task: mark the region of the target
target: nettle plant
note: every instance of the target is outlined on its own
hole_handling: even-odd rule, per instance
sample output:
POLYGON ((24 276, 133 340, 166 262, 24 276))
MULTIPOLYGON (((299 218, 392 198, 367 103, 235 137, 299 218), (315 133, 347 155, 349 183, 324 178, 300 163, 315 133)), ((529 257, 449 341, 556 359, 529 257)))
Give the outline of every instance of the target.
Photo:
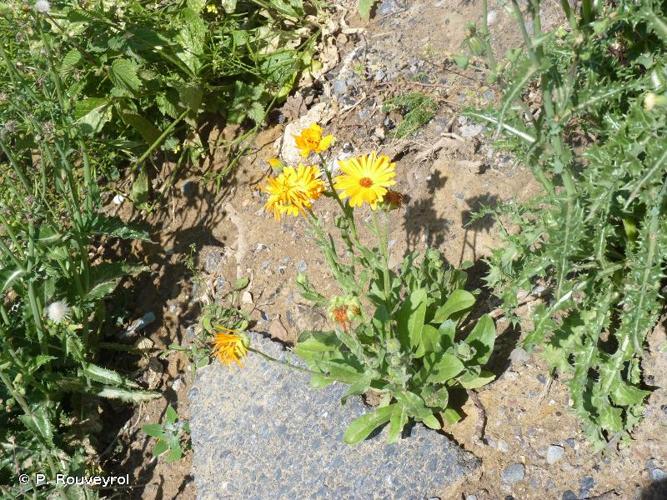
MULTIPOLYGON (((323 137, 321 128, 314 124, 295 139, 304 159, 317 152, 322 166, 284 166, 277 160, 271 163, 280 172, 263 188, 269 195, 266 207, 279 220, 283 215, 304 216, 342 293, 329 300, 316 291, 303 274, 296 280, 304 297, 329 311, 333 326, 330 331, 304 331, 293 351, 307 363, 314 387, 324 387, 336 381, 350 386, 343 399, 371 392, 379 402, 375 409, 352 422, 345 434, 345 442, 358 443, 380 426, 389 423, 388 441, 396 442, 407 424, 412 418, 436 430, 460 420, 461 415, 450 401, 450 394, 480 387, 493 380, 494 375, 483 369, 492 354, 496 333, 493 320, 486 314, 474 322, 468 315, 475 303, 475 296, 464 289, 467 276, 465 271, 450 268, 437 250, 429 249, 422 258, 413 253, 406 256, 399 270, 389 268, 388 220, 389 212, 400 207, 403 195, 388 188, 394 184, 395 166, 388 157, 375 154, 339 161, 341 173, 333 179, 321 155, 333 141, 333 136, 323 137), (338 246, 313 209, 313 202, 323 195, 335 199, 340 210, 335 222, 341 241, 338 246), (378 246, 366 246, 358 238, 356 216, 363 205, 370 205, 372 221, 369 228, 378 246), (338 249, 342 243, 344 255, 338 249)), ((225 363, 237 361, 249 351, 245 336, 228 331, 219 334, 216 340, 216 355, 225 363)))
MULTIPOLYGON (((562 375, 570 389, 572 407, 595 445, 602 448, 610 440, 622 439, 640 421, 649 387, 643 383, 641 363, 645 340, 664 309, 664 272, 667 261, 667 28, 664 1, 596 3, 589 0, 580 3, 581 12, 572 11, 568 2, 562 2, 567 25, 546 33, 540 28, 540 0, 532 0, 527 4, 528 24, 517 2, 511 4, 524 38, 524 51, 507 64, 497 65, 486 40, 476 44, 487 48, 487 60, 494 76, 507 87, 501 109, 469 113, 506 134, 502 144, 525 161, 543 187, 543 194, 523 204, 511 203, 496 209, 505 243, 493 252, 488 279, 510 314, 518 304, 517 297, 541 283, 549 293, 533 311, 532 326, 523 343, 527 348, 540 348, 557 373, 562 375)), ((487 26, 473 36, 488 37, 487 26)))

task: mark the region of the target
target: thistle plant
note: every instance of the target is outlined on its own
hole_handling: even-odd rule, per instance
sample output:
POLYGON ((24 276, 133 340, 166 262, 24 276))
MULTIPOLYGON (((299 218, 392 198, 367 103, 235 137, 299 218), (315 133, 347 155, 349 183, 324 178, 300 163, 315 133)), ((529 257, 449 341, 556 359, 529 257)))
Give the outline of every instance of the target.
POLYGON ((543 32, 539 14, 542 1, 530 0, 525 13, 515 0, 511 4, 524 38, 523 54, 503 66, 497 64, 486 43, 489 67, 507 86, 501 109, 469 112, 505 136, 500 143, 524 160, 542 186, 543 194, 525 203, 510 203, 495 210, 505 240, 492 254, 487 280, 512 315, 521 292, 529 292, 537 284, 545 285, 549 293, 533 310, 532 325, 523 342, 528 349, 538 348, 570 388, 572 409, 581 419, 585 430, 597 448, 625 437, 643 416, 643 402, 651 391, 642 377, 642 357, 645 340, 664 309, 664 270, 667 263, 667 59, 667 29, 663 3, 655 1, 601 3, 583 0, 578 12, 562 1, 566 25, 550 32, 543 32), (530 35, 525 27, 528 21, 533 26, 530 35))
MULTIPOLYGON (((313 386, 319 388, 338 382, 350 386, 344 398, 372 392, 379 402, 376 408, 352 422, 345 434, 345 442, 356 443, 366 438, 377 428, 389 422, 388 442, 398 441, 407 422, 414 419, 436 430, 460 420, 461 415, 450 401, 450 395, 483 386, 495 377, 483 368, 492 354, 496 333, 493 321, 487 314, 475 321, 468 317, 476 297, 465 289, 466 272, 448 267, 438 250, 428 249, 422 257, 414 253, 407 255, 399 269, 389 267, 388 219, 392 211, 401 207, 402 195, 390 189, 395 184, 396 166, 387 156, 375 153, 339 161, 340 174, 334 177, 325 166, 324 155, 334 138, 324 135, 320 126, 312 125, 294 139, 306 160, 314 151, 320 165, 285 166, 278 161, 271 162, 279 172, 267 181, 264 190, 268 195, 265 207, 278 220, 286 216, 302 216, 308 223, 312 237, 321 250, 340 292, 336 297, 326 298, 313 288, 305 275, 298 275, 297 284, 305 299, 329 311, 331 330, 302 332, 293 351, 307 364, 313 386), (336 243, 317 212, 316 202, 323 196, 335 200, 339 212, 335 221, 341 243, 336 243), (375 243, 369 246, 359 237, 360 210, 370 207, 372 223, 368 228, 375 243)), ((215 353, 226 363, 235 362, 249 350, 247 339, 223 333, 216 341, 215 353)))

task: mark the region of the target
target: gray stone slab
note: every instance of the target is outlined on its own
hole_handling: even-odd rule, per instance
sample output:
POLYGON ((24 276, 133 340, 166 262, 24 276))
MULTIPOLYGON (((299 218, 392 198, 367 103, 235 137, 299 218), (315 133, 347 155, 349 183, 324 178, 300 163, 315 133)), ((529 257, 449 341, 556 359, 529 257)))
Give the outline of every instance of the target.
MULTIPOLYGON (((286 499, 427 498, 442 492, 444 488, 479 465, 479 460, 444 436, 417 423, 408 434, 395 445, 386 445, 386 430, 355 446, 346 445, 342 440, 347 424, 369 410, 359 398, 351 398, 344 407, 339 402, 347 387, 337 384, 321 390, 310 387, 308 375, 271 362, 251 353, 242 369, 228 368, 216 363, 200 370, 190 394, 191 429, 194 454, 193 471, 199 499, 286 499)), ((253 333, 252 340, 255 347, 274 356, 296 362, 293 355, 274 342, 253 333)))

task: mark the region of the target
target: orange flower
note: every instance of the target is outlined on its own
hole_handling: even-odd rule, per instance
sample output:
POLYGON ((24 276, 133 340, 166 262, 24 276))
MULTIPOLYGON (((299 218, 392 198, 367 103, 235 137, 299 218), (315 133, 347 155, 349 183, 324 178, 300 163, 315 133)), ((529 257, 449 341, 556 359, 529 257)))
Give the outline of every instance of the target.
POLYGON ((248 349, 248 342, 245 337, 230 330, 218 332, 215 337, 214 344, 212 352, 222 364, 228 366, 235 362, 240 367, 242 367, 241 359, 247 355, 248 349))
POLYGON ((276 177, 269 178, 262 190, 270 195, 265 205, 265 209, 273 213, 276 220, 280 220, 281 216, 286 214, 296 216, 312 206, 312 201, 318 199, 325 189, 325 185, 320 178, 321 173, 317 166, 307 166, 299 165, 296 169, 292 167, 284 167, 276 177))
POLYGON ((320 153, 328 149, 331 145, 334 139, 333 135, 330 134, 323 137, 322 129, 318 124, 313 124, 302 131, 300 135, 294 136, 297 147, 304 158, 308 157, 312 152, 320 153))

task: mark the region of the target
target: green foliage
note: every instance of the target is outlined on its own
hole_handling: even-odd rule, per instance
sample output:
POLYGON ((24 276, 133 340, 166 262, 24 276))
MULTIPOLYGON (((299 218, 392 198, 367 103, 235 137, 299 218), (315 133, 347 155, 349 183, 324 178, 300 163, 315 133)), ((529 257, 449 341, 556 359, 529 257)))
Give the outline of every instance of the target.
MULTIPOLYGON (((26 63, 40 57, 41 39, 47 40, 53 52, 54 71, 59 75, 63 97, 72 104, 77 127, 101 151, 116 152, 127 162, 142 164, 161 148, 165 154, 180 153, 182 159, 196 160, 204 151, 206 141, 199 135, 201 118, 206 114, 217 114, 227 123, 262 124, 270 107, 289 93, 299 73, 310 66, 315 28, 306 16, 316 12, 310 1, 297 0, 239 1, 207 4, 200 0, 149 2, 126 0, 111 3, 93 2, 84 6, 79 2, 67 0, 52 5, 50 14, 37 19, 34 13, 17 3, 7 8, 0 25, 0 32, 9 58, 26 63), (33 39, 29 45, 16 32, 33 39), (36 24, 44 35, 37 37, 36 24)), ((38 85, 39 73, 26 72, 24 85, 38 85)))
POLYGON ((156 439, 155 445, 153 449, 153 456, 156 457, 164 456, 165 461, 169 463, 177 461, 182 458, 184 449, 189 446, 189 435, 190 431, 189 422, 180 420, 177 411, 169 404, 165 413, 164 424, 155 423, 153 424, 145 424, 142 428, 144 433, 156 439))
MULTIPOLYGON (((483 368, 491 356, 496 335, 494 322, 487 314, 476 321, 469 320, 469 313, 475 303, 475 296, 464 289, 467 277, 466 272, 447 267, 439 252, 429 249, 421 260, 416 254, 408 254, 397 273, 388 270, 386 247, 386 234, 376 223, 375 231, 380 240, 380 248, 367 248, 356 241, 356 230, 350 231, 346 217, 341 217, 337 223, 353 257, 348 264, 338 257, 334 244, 316 222, 314 226, 317 240, 344 295, 331 300, 329 310, 337 328, 330 331, 303 332, 294 350, 316 374, 312 378, 313 387, 322 387, 337 381, 350 385, 344 398, 369 392, 375 394, 380 402, 378 408, 352 422, 345 434, 345 442, 352 444, 362 440, 379 427, 389 422, 388 442, 396 442, 409 420, 413 419, 435 429, 458 421, 460 415, 450 401, 450 396, 458 392, 465 398, 465 390, 480 387, 493 380, 494 376, 483 368)), ((327 300, 313 288, 304 276, 299 276, 298 284, 304 297, 322 305, 327 300)))
MULTIPOLYGON (((504 243, 492 255, 488 280, 510 312, 517 306, 517 294, 540 283, 548 287, 549 295, 534 311, 533 327, 523 342, 527 348, 541 347, 546 359, 568 382, 573 408, 593 442, 601 447, 612 438, 626 435, 643 415, 643 401, 649 393, 641 377, 641 361, 646 335, 655 325, 665 304, 661 292, 667 260, 667 76, 665 4, 657 1, 604 3, 582 2, 580 12, 571 11, 567 2, 563 3, 568 26, 544 34, 540 29, 538 0, 529 4, 534 35, 524 32, 526 50, 500 73, 507 89, 501 110, 469 113, 505 133, 504 145, 523 159, 543 186, 543 194, 525 204, 510 203, 497 211, 503 225, 504 243)), ((522 28, 525 19, 516 2, 513 9, 522 28)))
POLYGON ((403 119, 392 133, 393 136, 400 139, 411 135, 433 118, 438 109, 437 104, 433 99, 420 92, 409 92, 411 93, 402 94, 385 101, 383 107, 383 112, 398 111, 403 115, 403 119))
POLYGON ((367 21, 370 19, 371 11, 378 0, 358 0, 358 10, 359 14, 363 19, 367 21))
MULTIPOLYGON (((16 475, 42 473, 52 480, 56 474, 85 475, 98 471, 95 455, 89 451, 97 445, 90 425, 99 420, 97 401, 103 397, 136 403, 159 396, 144 390, 129 377, 105 367, 99 351, 106 312, 104 304, 125 276, 141 273, 145 268, 127 263, 109 262, 95 251, 99 246, 120 238, 150 240, 147 232, 102 214, 100 191, 97 181, 100 158, 91 153, 84 132, 76 121, 74 97, 64 91, 61 63, 72 64, 78 59, 70 53, 62 54, 52 44, 44 20, 29 12, 25 16, 32 16, 32 31, 8 38, 5 30, 0 47, 0 227, 0 427, 0 490, 7 498, 62 496, 93 497, 95 493, 81 488, 18 483, 16 475), (41 57, 28 60, 20 58, 30 50, 38 51, 41 57)), ((8 24, 4 17, 0 24, 4 30, 8 24)), ((124 77, 128 86, 133 81, 124 77)))

